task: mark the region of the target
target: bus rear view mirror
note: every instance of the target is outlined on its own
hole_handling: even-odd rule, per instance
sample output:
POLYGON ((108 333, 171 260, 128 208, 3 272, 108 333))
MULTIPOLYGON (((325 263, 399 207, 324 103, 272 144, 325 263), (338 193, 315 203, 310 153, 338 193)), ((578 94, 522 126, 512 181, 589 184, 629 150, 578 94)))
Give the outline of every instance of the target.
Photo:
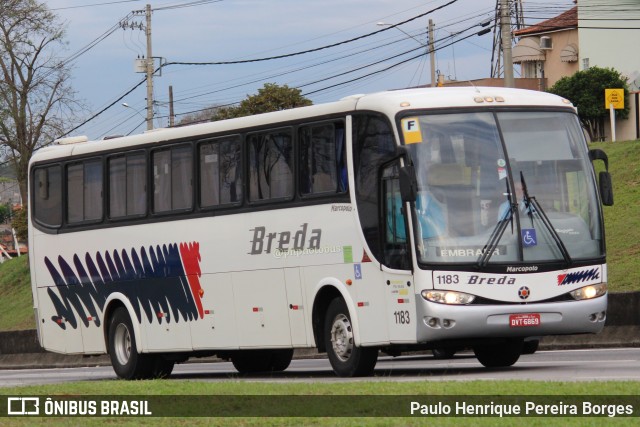
POLYGON ((417 186, 417 181, 413 165, 406 165, 401 167, 399 171, 399 180, 401 197, 403 202, 416 202, 417 186))
POLYGON ((613 193, 611 175, 605 171, 601 171, 599 174, 599 188, 602 204, 606 206, 613 206, 614 203, 613 198, 613 193))
POLYGON ((600 149, 591 149, 589 152, 589 157, 592 162, 595 160, 601 160, 604 162, 605 170, 600 172, 598 178, 599 190, 603 206, 613 206, 613 197, 612 180, 608 170, 608 157, 604 151, 600 149))

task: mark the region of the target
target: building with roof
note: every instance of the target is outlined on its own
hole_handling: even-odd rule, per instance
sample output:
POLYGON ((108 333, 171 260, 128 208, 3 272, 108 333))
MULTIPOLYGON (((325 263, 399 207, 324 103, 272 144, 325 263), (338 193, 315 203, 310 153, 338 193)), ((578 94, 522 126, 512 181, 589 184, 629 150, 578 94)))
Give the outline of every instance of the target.
MULTIPOLYGON (((629 119, 616 121, 616 139, 621 140, 640 139, 640 57, 637 53, 637 45, 640 38, 640 4, 623 0, 613 0, 606 2, 599 0, 575 0, 576 6, 552 18, 513 32, 518 41, 512 52, 514 64, 519 64, 521 69, 521 77, 528 79, 538 79, 541 90, 545 90, 563 77, 572 75, 576 72, 594 66, 605 68, 613 68, 628 78, 628 84, 631 94, 627 101, 630 107, 629 119)), ((604 139, 612 139, 608 128, 604 139)))
POLYGON ((514 31, 513 36, 520 38, 512 52, 514 64, 521 64, 521 77, 541 79, 541 89, 546 90, 562 77, 571 75, 579 70, 579 44, 578 21, 578 7, 576 6, 555 17, 520 30, 514 31))

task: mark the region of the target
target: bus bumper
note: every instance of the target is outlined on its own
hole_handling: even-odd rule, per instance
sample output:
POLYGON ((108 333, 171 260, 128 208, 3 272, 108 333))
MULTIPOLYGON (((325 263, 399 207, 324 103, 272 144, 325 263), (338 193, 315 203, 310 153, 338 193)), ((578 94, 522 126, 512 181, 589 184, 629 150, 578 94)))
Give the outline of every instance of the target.
POLYGON ((461 306, 447 305, 430 302, 418 297, 417 316, 419 320, 417 334, 418 342, 426 342, 435 340, 485 338, 498 338, 597 333, 603 329, 606 320, 607 294, 603 296, 589 300, 519 305, 474 305, 461 306), (518 319, 527 319, 519 322, 518 319))

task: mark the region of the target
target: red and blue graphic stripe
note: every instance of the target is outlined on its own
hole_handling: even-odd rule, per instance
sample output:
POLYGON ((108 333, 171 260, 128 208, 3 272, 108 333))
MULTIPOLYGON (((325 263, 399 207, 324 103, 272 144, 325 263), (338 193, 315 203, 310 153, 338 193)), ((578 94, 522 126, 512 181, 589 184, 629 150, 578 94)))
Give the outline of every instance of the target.
POLYGON ((84 261, 75 253, 72 258, 72 264, 75 269, 60 255, 57 260, 57 266, 46 256, 44 261, 55 286, 46 288, 57 314, 50 319, 64 329, 68 323, 75 330, 81 321, 87 328, 92 321, 98 327, 101 322, 100 316, 104 311, 106 301, 112 293, 119 292, 129 299, 134 309, 138 322, 142 323, 142 316, 145 315, 150 324, 155 319, 159 322, 195 321, 204 317, 202 298, 204 293, 200 284, 201 276, 199 242, 151 246, 138 249, 108 251, 84 254, 84 261), (157 313, 166 313, 158 317, 157 313))

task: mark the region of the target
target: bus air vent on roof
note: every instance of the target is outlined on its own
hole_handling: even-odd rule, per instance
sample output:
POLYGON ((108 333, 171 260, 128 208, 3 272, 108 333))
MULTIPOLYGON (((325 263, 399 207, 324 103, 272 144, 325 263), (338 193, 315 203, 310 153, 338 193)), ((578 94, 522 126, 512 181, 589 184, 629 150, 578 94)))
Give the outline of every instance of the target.
POLYGON ((86 136, 76 136, 74 137, 70 137, 57 139, 53 142, 59 145, 65 145, 79 143, 88 141, 88 137, 86 136))

